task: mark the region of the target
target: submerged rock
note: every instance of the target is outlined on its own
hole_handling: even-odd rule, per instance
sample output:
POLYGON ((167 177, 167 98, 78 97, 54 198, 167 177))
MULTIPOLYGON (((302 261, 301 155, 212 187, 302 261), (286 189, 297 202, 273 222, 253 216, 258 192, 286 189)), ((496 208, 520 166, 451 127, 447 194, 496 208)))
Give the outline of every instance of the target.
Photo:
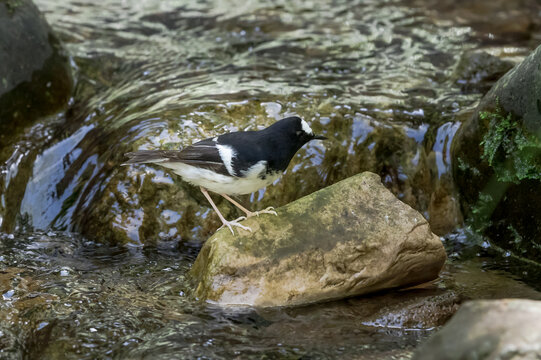
POLYGON ((471 219, 476 229, 491 239, 492 243, 516 256, 541 262, 541 202, 531 200, 541 197, 541 99, 541 46, 528 57, 499 80, 481 101, 473 117, 462 125, 454 139, 452 150, 455 181, 461 196, 461 205, 466 216, 471 219))
POLYGON ((484 51, 469 51, 462 54, 460 60, 455 68, 451 79, 459 86, 464 93, 472 93, 477 92, 486 93, 497 80, 513 67, 513 62, 503 60, 484 51))
POLYGON ((218 232, 206 242, 196 260, 191 273, 198 283, 196 291, 196 297, 222 304, 242 304, 258 306, 279 306, 296 305, 341 298, 373 292, 384 289, 409 286, 429 281, 436 278, 446 259, 446 255, 440 239, 431 232, 427 221, 416 211, 399 200, 381 184, 379 176, 366 172, 342 181, 277 209, 278 216, 263 216, 242 222, 253 229, 253 233, 241 230, 234 237, 227 229, 218 232))
POLYGON ((541 320, 541 302, 532 300, 510 299, 494 300, 472 301, 464 304, 445 326, 422 346, 418 350, 414 356, 415 360, 432 359, 450 360, 459 359, 538 359, 541 355, 541 331, 539 327, 541 320))

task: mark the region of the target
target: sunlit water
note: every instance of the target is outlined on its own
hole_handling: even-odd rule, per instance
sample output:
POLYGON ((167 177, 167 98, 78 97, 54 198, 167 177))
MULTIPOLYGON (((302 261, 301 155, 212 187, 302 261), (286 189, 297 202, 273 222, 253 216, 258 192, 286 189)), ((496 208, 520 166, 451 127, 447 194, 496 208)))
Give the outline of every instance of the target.
MULTIPOLYGON (((21 208, 0 215, 0 227, 16 235, 2 235, 0 250, 0 352, 10 358, 262 358, 383 358, 406 356, 436 327, 432 324, 408 325, 400 321, 375 321, 372 315, 419 293, 382 295, 371 300, 354 299, 296 309, 268 310, 218 308, 193 299, 187 273, 202 243, 220 225, 200 193, 163 170, 149 166, 120 167, 124 153, 135 149, 176 148, 225 131, 256 129, 287 115, 298 114, 331 139, 326 144, 311 144, 300 151, 281 181, 245 199, 253 207, 278 206, 364 170, 375 171, 397 196, 423 213, 441 235, 459 223, 450 176, 450 144, 461 121, 467 118, 482 94, 462 91, 451 76, 463 51, 480 48, 517 62, 533 44, 510 32, 466 22, 469 12, 417 1, 136 1, 111 1, 92 2, 39 0, 37 4, 71 53, 77 86, 68 111, 27 129, 9 150, 1 174, 6 180, 0 196, 3 206, 9 194, 21 194, 14 200, 21 208), (74 231, 84 236, 59 231, 74 231)), ((518 296, 537 298, 535 290, 510 287, 516 292, 501 291, 491 297, 518 296)), ((450 286, 441 282, 420 297, 437 295, 450 286)), ((219 202, 225 214, 233 218, 235 211, 219 202)), ((495 287, 491 284, 470 295, 475 297, 495 287)), ((468 274, 457 259, 456 274, 468 274)), ((508 21, 516 23, 516 12, 508 21)))

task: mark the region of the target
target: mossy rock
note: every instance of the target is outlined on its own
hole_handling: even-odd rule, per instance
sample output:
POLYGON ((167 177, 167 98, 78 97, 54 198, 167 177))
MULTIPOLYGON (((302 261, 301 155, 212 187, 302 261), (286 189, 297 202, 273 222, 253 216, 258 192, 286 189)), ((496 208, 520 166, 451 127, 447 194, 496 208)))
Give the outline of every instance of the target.
POLYGON ((494 245, 518 257, 541 263, 541 202, 537 201, 541 195, 541 48, 539 47, 521 63, 500 79, 481 101, 472 118, 461 126, 455 137, 452 148, 454 178, 461 196, 461 205, 465 214, 475 229, 490 239, 494 245))
POLYGON ((381 182, 378 175, 366 172, 339 182, 277 209, 278 216, 263 215, 243 221, 244 225, 251 227, 252 231, 236 230, 234 235, 227 229, 222 229, 207 241, 197 257, 191 273, 197 283, 196 296, 201 299, 212 301, 223 305, 278 306, 290 306, 342 298, 379 291, 385 289, 410 286, 436 279, 446 259, 445 251, 439 238, 431 232, 429 225, 422 215, 396 198, 381 182))

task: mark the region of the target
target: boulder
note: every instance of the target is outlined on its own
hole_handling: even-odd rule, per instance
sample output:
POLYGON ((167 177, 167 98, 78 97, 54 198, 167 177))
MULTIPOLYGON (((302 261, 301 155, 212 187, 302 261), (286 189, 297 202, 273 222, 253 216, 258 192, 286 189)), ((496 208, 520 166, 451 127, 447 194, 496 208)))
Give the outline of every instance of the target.
POLYGON ((53 113, 66 104, 71 93, 72 85, 71 69, 69 64, 68 57, 63 50, 58 39, 38 9, 31 0, 9 0, 0 2, 0 129, 5 129, 8 125, 13 126, 25 125, 37 117, 53 113))
POLYGON ((191 274, 197 283, 195 293, 198 298, 225 305, 230 304, 260 306, 281 306, 298 305, 347 297, 374 292, 385 289, 409 286, 429 281, 436 278, 446 259, 446 255, 440 239, 432 233, 428 223, 421 214, 399 200, 381 184, 379 176, 366 171, 299 199, 277 210, 279 216, 266 215, 245 220, 243 224, 252 228, 253 232, 240 230, 234 235, 227 229, 220 230, 206 242, 195 261, 191 274))
POLYGON ((464 214, 472 223, 475 229, 490 239, 493 244, 512 255, 541 263, 541 202, 531 200, 541 197, 541 47, 538 47, 535 51, 500 79, 483 98, 473 116, 461 126, 454 139, 452 149, 454 179, 460 194, 461 204, 464 214))
POLYGON ((38 9, 31 0, 0 0, 0 231, 14 232, 19 210, 19 205, 23 197, 31 166, 35 157, 35 149, 39 149, 53 137, 53 121, 44 121, 42 128, 32 127, 37 119, 59 112, 68 103, 73 85, 70 62, 58 39, 38 9))
POLYGON ((537 359, 541 358, 541 329, 538 325, 541 321, 541 301, 514 299, 505 299, 503 300, 482 300, 466 302, 445 326, 416 351, 413 359, 418 360, 439 359, 443 360, 476 359, 490 359, 495 360, 511 359, 515 360, 537 359))

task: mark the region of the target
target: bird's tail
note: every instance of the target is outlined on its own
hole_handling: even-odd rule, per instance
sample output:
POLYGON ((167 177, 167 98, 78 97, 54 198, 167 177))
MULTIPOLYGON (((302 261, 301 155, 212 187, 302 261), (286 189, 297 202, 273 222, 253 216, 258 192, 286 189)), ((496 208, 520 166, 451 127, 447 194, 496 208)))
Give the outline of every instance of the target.
POLYGON ((156 163, 163 162, 169 160, 169 157, 166 155, 171 151, 163 150, 142 150, 144 151, 130 152, 124 155, 129 158, 126 162, 120 165, 125 165, 145 163, 156 163))

